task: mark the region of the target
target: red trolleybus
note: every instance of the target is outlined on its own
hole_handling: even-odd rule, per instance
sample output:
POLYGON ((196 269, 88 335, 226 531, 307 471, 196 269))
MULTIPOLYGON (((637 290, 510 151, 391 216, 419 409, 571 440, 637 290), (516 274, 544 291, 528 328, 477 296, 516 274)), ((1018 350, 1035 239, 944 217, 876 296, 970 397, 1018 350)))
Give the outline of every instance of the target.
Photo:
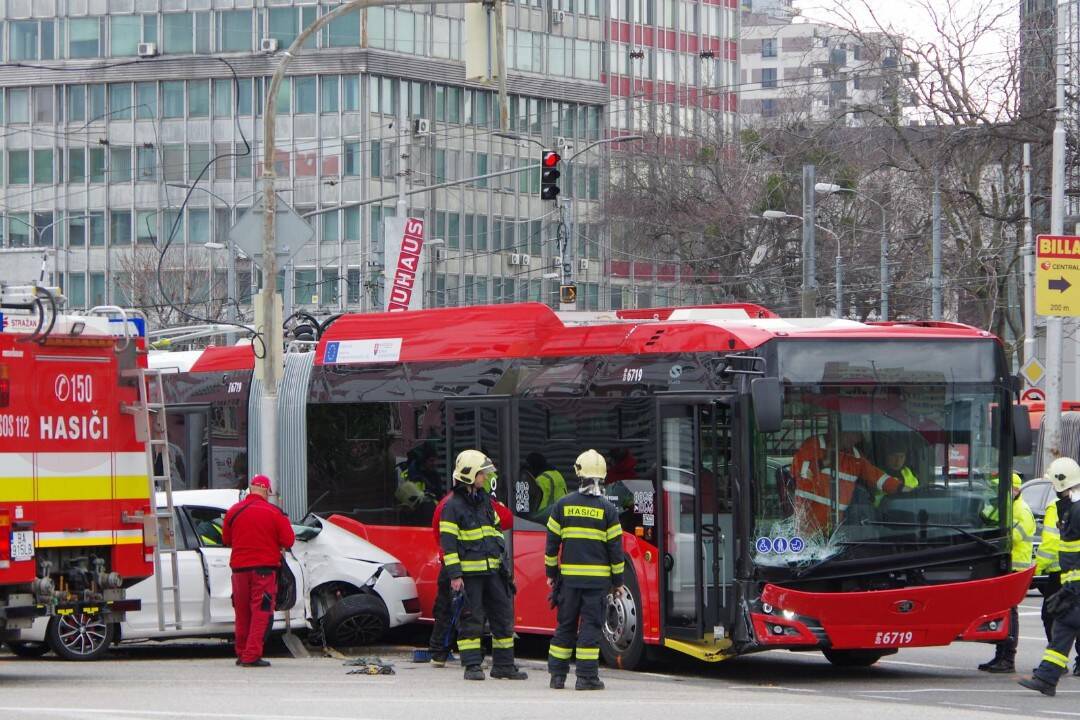
MULTIPOLYGON (((610 664, 635 668, 655 648, 666 647, 710 661, 764 649, 821 650, 835 664, 868 665, 899 648, 1003 639, 1010 609, 1024 596, 1031 573, 1010 573, 1009 514, 985 512, 1007 501, 1013 455, 1031 452, 1025 411, 1014 404, 1017 382, 1008 375, 1000 342, 983 331, 950 323, 867 324, 838 320, 787 320, 753 304, 560 316, 541 304, 517 304, 340 317, 326 327, 312 353, 288 355, 283 383, 279 452, 285 506, 296 517, 310 508, 396 554, 417 579, 425 616, 431 612, 439 560, 429 527, 434 503, 447 489, 448 465, 459 450, 478 446, 498 465, 497 495, 517 516, 511 536, 518 631, 550 634, 555 616, 547 604, 543 557, 546 514, 564 484, 573 489, 572 460, 586 447, 608 456, 607 494, 622 511, 629 596, 609 601, 601 651, 610 664), (818 483, 809 486, 806 469, 795 465, 817 447, 818 483), (905 469, 883 470, 901 452, 905 469)), ((228 406, 233 427, 255 416, 227 390, 247 393, 252 361, 250 348, 210 348, 192 359, 163 357, 156 364, 182 369, 171 386, 170 408, 196 414, 204 430, 177 449, 193 485, 235 483, 235 474, 218 467, 214 424, 228 406)), ((223 454, 237 441, 225 437, 223 454)))

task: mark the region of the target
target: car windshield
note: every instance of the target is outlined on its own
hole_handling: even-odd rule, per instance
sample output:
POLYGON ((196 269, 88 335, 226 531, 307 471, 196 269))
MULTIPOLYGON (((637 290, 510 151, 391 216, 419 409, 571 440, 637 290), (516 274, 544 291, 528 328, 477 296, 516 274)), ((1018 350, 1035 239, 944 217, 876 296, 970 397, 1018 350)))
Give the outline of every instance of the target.
POLYGON ((758 567, 809 567, 826 560, 874 557, 924 547, 976 542, 992 548, 988 540, 1003 536, 1007 514, 998 513, 1000 468, 998 408, 1008 401, 1005 392, 989 384, 962 385, 921 383, 900 385, 864 384, 804 384, 786 386, 782 430, 772 433, 754 433, 753 558, 758 567))

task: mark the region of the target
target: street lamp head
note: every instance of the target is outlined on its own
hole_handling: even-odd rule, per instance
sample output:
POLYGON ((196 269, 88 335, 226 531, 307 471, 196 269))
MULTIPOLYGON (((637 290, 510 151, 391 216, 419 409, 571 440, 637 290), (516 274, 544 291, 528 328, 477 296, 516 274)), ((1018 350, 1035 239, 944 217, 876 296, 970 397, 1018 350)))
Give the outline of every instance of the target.
POLYGON ((787 212, 779 210, 765 210, 761 216, 763 219, 770 220, 775 220, 791 218, 799 219, 799 216, 788 214, 787 212))
POLYGON ((209 242, 204 243, 204 248, 211 250, 222 250, 227 247, 222 243, 211 241, 207 241, 209 242))
POLYGON ((646 139, 641 135, 626 135, 622 136, 618 136, 612 139, 611 142, 615 143, 619 143, 633 141, 641 140, 646 139))
POLYGON ((542 274, 542 279, 556 279, 561 277, 560 273, 556 272, 550 272, 542 274))
POLYGON ((828 183, 820 182, 815 184, 815 191, 819 193, 830 194, 847 191, 844 188, 837 184, 833 183, 828 183))

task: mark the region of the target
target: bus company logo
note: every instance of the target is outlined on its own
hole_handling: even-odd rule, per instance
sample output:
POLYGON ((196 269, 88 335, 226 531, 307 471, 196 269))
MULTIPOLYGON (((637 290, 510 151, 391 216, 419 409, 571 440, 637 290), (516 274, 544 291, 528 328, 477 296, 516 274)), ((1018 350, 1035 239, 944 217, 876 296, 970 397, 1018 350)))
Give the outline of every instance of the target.
POLYGON ((681 383, 681 377, 683 373, 683 369, 681 365, 673 365, 669 371, 669 379, 671 385, 676 385, 681 383))

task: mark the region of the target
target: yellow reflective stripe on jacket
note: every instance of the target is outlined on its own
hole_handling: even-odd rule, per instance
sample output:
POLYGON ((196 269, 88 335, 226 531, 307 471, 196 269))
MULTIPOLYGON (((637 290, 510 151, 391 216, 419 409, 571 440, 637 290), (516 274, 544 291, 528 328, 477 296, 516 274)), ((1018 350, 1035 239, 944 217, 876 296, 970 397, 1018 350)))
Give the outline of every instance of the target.
POLYGON ((1071 571, 1064 572, 1061 577, 1062 583, 1076 582, 1080 582, 1080 570, 1069 570, 1071 571))
POLYGON ((613 575, 624 573, 625 565, 624 561, 610 566, 610 570, 613 575))
POLYGON ((605 565, 564 564, 559 567, 563 575, 570 576, 593 577, 610 577, 611 571, 611 566, 605 565))
POLYGON ((1042 660, 1063 668, 1068 668, 1068 656, 1049 648, 1047 648, 1044 653, 1042 660))
POLYGON ((458 539, 464 542, 478 541, 486 537, 501 537, 503 533, 497 528, 490 525, 485 525, 478 528, 466 530, 459 530, 457 535, 458 539))
POLYGON ((615 524, 608 528, 606 535, 606 540, 612 540, 621 537, 623 531, 621 524, 615 524))
POLYGON ((489 570, 497 570, 501 564, 500 558, 488 558, 479 560, 461 560, 461 570, 466 573, 475 572, 485 572, 489 570))
POLYGON ((569 660, 572 655, 572 649, 551 644, 549 647, 549 654, 550 656, 560 660, 569 660))
POLYGON ((479 638, 473 639, 464 639, 458 638, 457 643, 459 651, 478 650, 481 646, 481 641, 479 638))
POLYGON ((1080 552, 1080 540, 1073 540, 1069 541, 1065 540, 1059 540, 1059 551, 1072 552, 1080 552))
POLYGON ((460 535, 460 530, 458 524, 448 521, 440 521, 439 528, 440 533, 446 533, 458 538, 460 535))
POLYGON ((547 524, 547 529, 554 534, 561 537, 562 535, 562 529, 561 525, 557 522, 553 516, 549 516, 547 524))
POLYGON ((458 564, 460 561, 459 555, 456 553, 451 553, 444 555, 443 560, 444 565, 449 565, 458 564))
POLYGON ((545 555, 545 566, 550 567, 556 567, 558 563, 558 557, 556 556, 545 555))
POLYGON ((609 540, 605 531, 599 529, 578 527, 568 527, 563 529, 562 534, 562 539, 577 539, 592 540, 602 542, 609 540))

